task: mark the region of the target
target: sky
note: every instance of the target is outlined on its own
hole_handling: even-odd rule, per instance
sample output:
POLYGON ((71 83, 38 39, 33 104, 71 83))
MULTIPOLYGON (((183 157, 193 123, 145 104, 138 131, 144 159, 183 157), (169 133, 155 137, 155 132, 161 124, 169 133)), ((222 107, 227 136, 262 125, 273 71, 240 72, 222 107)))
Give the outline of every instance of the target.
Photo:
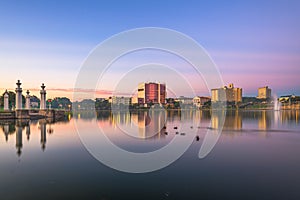
MULTIPOLYGON (((274 94, 280 95, 293 94, 300 95, 300 6, 300 1, 279 0, 269 1, 256 0, 248 1, 215 1, 211 0, 203 1, 142 1, 0 1, 0 90, 1 94, 5 89, 14 90, 16 81, 21 79, 23 91, 29 89, 31 93, 39 96, 40 83, 45 83, 49 99, 58 96, 65 96, 72 99, 74 86, 82 64, 95 47, 100 43, 114 35, 127 30, 145 27, 158 27, 171 29, 182 33, 192 38, 205 49, 218 68, 225 84, 233 83, 237 87, 243 87, 243 96, 257 96, 257 87, 269 86, 274 94)), ((178 59, 164 53, 147 51, 137 53, 115 63, 97 87, 100 91, 95 95, 99 97, 109 95, 115 91, 116 84, 122 75, 120 72, 123 66, 161 61, 186 72, 184 76, 192 83, 197 95, 209 95, 209 90, 201 78, 190 71, 187 65, 178 59)), ((187 90, 179 87, 178 95, 193 96, 187 90)), ((136 71, 137 78, 145 73, 136 71)), ((155 81, 146 77, 147 81, 155 81)))

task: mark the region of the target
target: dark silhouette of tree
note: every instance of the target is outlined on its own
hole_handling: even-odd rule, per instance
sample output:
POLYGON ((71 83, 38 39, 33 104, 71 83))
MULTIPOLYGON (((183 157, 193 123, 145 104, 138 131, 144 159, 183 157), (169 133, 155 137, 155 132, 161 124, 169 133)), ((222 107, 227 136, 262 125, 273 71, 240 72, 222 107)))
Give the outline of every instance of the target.
MULTIPOLYGON (((8 90, 9 98, 9 107, 11 110, 14 106, 15 108, 15 100, 16 96, 15 92, 9 91, 8 90)), ((2 109, 4 105, 4 93, 3 93, 0 98, 0 108, 2 109)), ((24 95, 22 95, 22 104, 24 108, 25 106, 25 104, 26 100, 24 95)))

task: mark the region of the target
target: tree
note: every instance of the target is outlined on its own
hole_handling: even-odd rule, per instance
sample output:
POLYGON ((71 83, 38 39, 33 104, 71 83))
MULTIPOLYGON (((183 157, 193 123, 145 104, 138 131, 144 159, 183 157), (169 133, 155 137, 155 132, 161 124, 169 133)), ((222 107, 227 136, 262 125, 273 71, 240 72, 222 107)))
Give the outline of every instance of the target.
MULTIPOLYGON (((10 109, 13 107, 15 107, 15 102, 16 94, 14 92, 10 91, 8 91, 9 97, 9 105, 10 109)), ((4 104, 4 92, 0 98, 0 107, 3 108, 4 104)), ((26 100, 24 95, 22 95, 22 104, 24 108, 25 104, 26 100)))
POLYGON ((110 110, 111 108, 111 102, 110 104, 108 100, 100 100, 96 99, 95 104, 95 109, 98 110, 110 110))
POLYGON ((49 105, 50 104, 51 104, 51 108, 60 109, 69 109, 69 105, 72 105, 72 103, 69 98, 65 97, 56 97, 50 101, 49 102, 49 98, 46 103, 47 103, 47 108, 49 105))

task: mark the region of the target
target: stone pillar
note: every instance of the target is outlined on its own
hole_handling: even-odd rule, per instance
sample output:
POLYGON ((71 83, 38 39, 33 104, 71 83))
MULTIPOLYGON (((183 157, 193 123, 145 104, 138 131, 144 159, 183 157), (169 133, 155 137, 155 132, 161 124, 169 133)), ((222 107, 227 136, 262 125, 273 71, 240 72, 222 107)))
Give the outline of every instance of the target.
POLYGON ((9 109, 9 95, 7 91, 7 89, 4 94, 4 111, 8 111, 9 109))
POLYGON ((31 106, 30 105, 30 97, 29 93, 30 93, 28 89, 27 91, 26 94, 27 92, 26 99, 26 104, 25 108, 29 110, 31 106))
POLYGON ((40 104, 40 108, 41 110, 45 110, 46 108, 46 92, 44 82, 41 87, 43 89, 40 91, 41 97, 40 104))
POLYGON ((20 87, 21 85, 21 83, 19 79, 17 83, 16 82, 17 87, 15 91, 16 93, 16 97, 15 101, 16 107, 15 105, 15 110, 21 110, 22 108, 22 88, 20 87))

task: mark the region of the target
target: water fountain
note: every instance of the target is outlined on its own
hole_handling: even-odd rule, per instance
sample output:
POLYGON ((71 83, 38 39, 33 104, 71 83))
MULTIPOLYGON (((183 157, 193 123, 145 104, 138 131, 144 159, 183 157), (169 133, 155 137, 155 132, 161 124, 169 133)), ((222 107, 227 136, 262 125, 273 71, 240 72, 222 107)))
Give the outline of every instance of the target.
POLYGON ((274 96, 274 111, 280 111, 281 107, 281 102, 279 102, 277 96, 274 96))
POLYGON ((279 112, 281 108, 281 102, 278 101, 278 97, 276 95, 273 97, 274 101, 273 99, 274 105, 273 109, 274 111, 274 123, 278 128, 278 123, 280 120, 280 112, 279 112))

